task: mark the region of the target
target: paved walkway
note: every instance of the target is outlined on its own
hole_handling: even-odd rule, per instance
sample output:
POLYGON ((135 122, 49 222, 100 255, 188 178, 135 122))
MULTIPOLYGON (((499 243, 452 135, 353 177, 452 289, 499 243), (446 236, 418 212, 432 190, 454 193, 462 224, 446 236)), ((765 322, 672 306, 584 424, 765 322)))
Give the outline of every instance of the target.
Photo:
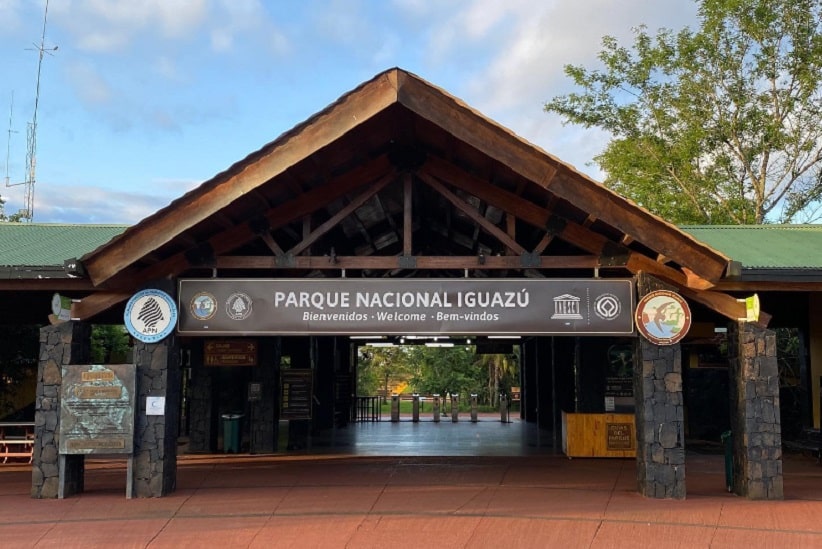
POLYGON ((29 497, 30 469, 23 465, 0 465, 0 547, 152 547, 351 547, 408 548, 627 547, 747 547, 822 547, 822 469, 812 458, 788 454, 785 459, 785 501, 753 502, 725 492, 722 455, 687 454, 687 500, 665 501, 642 498, 635 490, 635 461, 619 459, 569 459, 549 453, 508 456, 491 455, 403 456, 350 455, 328 449, 325 453, 301 456, 183 455, 178 460, 178 489, 166 498, 125 500, 125 469, 123 461, 91 461, 87 464, 85 493, 65 500, 34 500, 29 497))

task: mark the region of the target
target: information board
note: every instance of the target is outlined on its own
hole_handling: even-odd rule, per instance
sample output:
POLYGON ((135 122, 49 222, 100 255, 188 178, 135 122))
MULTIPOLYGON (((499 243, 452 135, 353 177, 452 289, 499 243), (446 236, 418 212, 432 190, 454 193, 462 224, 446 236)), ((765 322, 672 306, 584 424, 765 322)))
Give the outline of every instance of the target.
POLYGON ((62 367, 62 381, 60 407, 59 452, 63 454, 133 454, 135 395, 135 367, 132 363, 111 365, 70 365, 62 367))
POLYGON ((280 419, 311 419, 313 392, 313 374, 312 370, 305 369, 303 370, 286 370, 281 372, 281 408, 280 419))

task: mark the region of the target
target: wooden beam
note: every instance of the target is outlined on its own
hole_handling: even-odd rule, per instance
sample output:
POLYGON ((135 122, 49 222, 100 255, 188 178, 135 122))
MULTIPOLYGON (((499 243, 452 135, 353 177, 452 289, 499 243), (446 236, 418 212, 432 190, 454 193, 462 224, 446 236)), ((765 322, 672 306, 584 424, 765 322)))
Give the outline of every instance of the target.
MULTIPOLYGON (((739 301, 734 297, 720 292, 712 291, 696 291, 681 287, 680 291, 687 298, 700 303, 715 311, 729 319, 735 321, 746 318, 747 313, 745 303, 739 301)), ((753 324, 766 328, 773 316, 763 311, 760 311, 759 320, 753 324)))
POLYGON ((534 249, 532 253, 534 254, 541 255, 553 239, 554 235, 548 231, 540 241, 534 249))
POLYGON ((292 255, 297 256, 301 251, 305 250, 354 211, 360 207, 368 200, 375 195, 387 185, 393 178, 382 178, 353 200, 329 219, 308 235, 299 243, 290 249, 287 255, 292 255))
POLYGON ((420 179, 443 196, 457 208, 461 210, 490 234, 496 238, 510 250, 518 254, 523 254, 528 252, 522 246, 510 237, 503 231, 494 225, 473 208, 458 197, 437 180, 425 173, 418 173, 420 179))
MULTIPOLYGON (((337 256, 333 262, 330 256, 296 256, 287 265, 279 264, 276 258, 269 256, 219 256, 216 261, 216 268, 221 269, 252 270, 285 270, 304 269, 308 270, 363 269, 392 270, 400 268, 400 256, 337 256)), ((481 259, 477 256, 415 256, 416 269, 424 270, 447 269, 499 270, 504 269, 523 269, 520 256, 485 256, 481 259)), ((581 256, 540 256, 540 265, 530 268, 547 269, 592 269, 598 266, 599 257, 583 255, 581 256)))
POLYGON ((629 257, 626 268, 633 273, 646 272, 682 288, 690 288, 694 290, 704 290, 714 287, 713 283, 694 275, 689 276, 684 273, 673 268, 660 263, 648 257, 638 253, 632 253, 629 257))
POLYGON ((46 292, 65 291, 76 291, 81 292, 98 291, 87 278, 60 278, 20 278, 0 279, 0 291, 42 291, 46 292))
POLYGON ((348 94, 304 123, 197 188, 123 233, 118 239, 85 257, 83 261, 91 279, 98 285, 107 280, 155 249, 169 242, 178 235, 214 214, 227 205, 264 184, 317 151, 331 144, 397 102, 398 70, 386 72, 348 94))
POLYGON ((280 257, 285 255, 285 253, 281 247, 278 244, 270 233, 266 231, 259 236, 269 248, 276 256, 280 257))
POLYGON ((413 252, 413 200, 413 183, 411 174, 406 173, 403 177, 403 202, 404 206, 403 227, 403 255, 410 256, 413 252))
POLYGON ((70 316, 72 319, 85 320, 89 319, 113 306, 129 299, 134 294, 121 292, 99 292, 86 297, 78 302, 73 302, 71 306, 70 316))

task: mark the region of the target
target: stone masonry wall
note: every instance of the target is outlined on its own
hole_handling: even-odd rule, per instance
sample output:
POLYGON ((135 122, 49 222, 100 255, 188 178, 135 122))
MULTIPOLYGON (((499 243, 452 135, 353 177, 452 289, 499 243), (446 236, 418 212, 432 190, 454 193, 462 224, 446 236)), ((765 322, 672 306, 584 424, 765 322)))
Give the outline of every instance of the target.
POLYGON ((733 440, 733 487, 736 494, 752 499, 766 499, 771 500, 783 498, 783 480, 779 391, 779 377, 776 352, 776 335, 771 331, 744 322, 731 324, 729 331, 729 348, 731 403, 731 424, 733 440))
MULTIPOLYGON (((59 431, 60 397, 62 382, 62 367, 71 364, 84 364, 90 362, 90 325, 76 322, 65 322, 57 325, 46 326, 40 330, 40 353, 38 363, 38 377, 35 401, 35 441, 32 460, 32 475, 31 498, 58 498, 59 488, 59 431)), ((65 477, 64 496, 82 492, 83 488, 84 456, 80 455, 65 456, 65 477)))
POLYGON ((133 496, 138 497, 161 497, 173 491, 176 486, 176 474, 177 442, 180 419, 180 391, 181 381, 180 356, 175 337, 171 336, 158 343, 148 344, 137 342, 134 349, 134 356, 137 369, 137 391, 138 395, 135 419, 135 428, 133 478, 133 496), (165 397, 165 415, 146 415, 146 398, 150 397, 165 397))
MULTIPOLYGON (((665 499, 684 499, 686 495, 685 464, 684 419, 681 355, 680 345, 658 346, 639 336, 636 346, 635 359, 634 390, 636 402, 637 464, 638 492, 647 497, 665 499)), ((657 289, 670 289, 652 277, 640 273, 637 280, 639 298, 657 289)))

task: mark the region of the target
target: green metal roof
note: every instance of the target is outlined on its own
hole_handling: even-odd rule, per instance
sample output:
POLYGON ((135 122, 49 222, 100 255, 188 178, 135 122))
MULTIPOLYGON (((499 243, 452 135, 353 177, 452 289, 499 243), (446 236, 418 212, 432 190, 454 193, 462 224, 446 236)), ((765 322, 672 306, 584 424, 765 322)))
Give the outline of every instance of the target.
POLYGON ((65 260, 80 257, 102 245, 123 232, 129 226, 125 225, 86 225, 31 223, 18 223, 0 222, 0 266, 62 266, 65 260))
POLYGON ((679 228, 685 232, 732 259, 741 263, 744 269, 822 269, 822 225, 743 225, 741 226, 683 226, 679 228))

